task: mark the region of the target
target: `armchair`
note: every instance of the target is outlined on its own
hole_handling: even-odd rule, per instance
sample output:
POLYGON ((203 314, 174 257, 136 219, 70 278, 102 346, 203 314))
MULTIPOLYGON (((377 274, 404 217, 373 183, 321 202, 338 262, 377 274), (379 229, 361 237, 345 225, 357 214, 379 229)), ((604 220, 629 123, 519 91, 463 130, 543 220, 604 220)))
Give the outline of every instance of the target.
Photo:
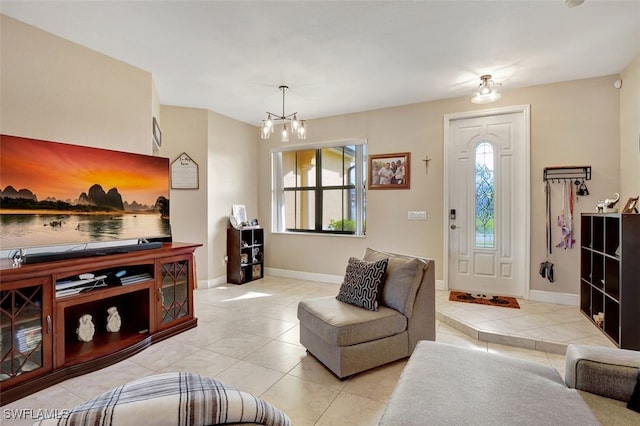
POLYGON ((419 340, 435 340, 435 280, 433 260, 366 249, 363 260, 372 262, 387 258, 389 260, 382 288, 382 294, 378 310, 372 311, 340 301, 332 296, 301 300, 298 306, 298 318, 300 322, 300 342, 315 357, 337 376, 343 378, 411 355, 419 340))

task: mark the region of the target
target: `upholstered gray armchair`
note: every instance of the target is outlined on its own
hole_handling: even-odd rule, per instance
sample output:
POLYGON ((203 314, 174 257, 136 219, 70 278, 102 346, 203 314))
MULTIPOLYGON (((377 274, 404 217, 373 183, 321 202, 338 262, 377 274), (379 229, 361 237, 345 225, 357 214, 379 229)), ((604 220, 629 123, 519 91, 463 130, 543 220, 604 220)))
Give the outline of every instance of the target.
POLYGON ((419 340, 435 340, 435 277, 433 260, 389 253, 367 249, 363 261, 378 261, 382 259, 389 259, 383 282, 379 307, 374 311, 337 300, 334 296, 314 298, 302 300, 298 306, 298 317, 300 321, 300 342, 315 357, 337 376, 341 378, 397 360, 410 356, 419 340))

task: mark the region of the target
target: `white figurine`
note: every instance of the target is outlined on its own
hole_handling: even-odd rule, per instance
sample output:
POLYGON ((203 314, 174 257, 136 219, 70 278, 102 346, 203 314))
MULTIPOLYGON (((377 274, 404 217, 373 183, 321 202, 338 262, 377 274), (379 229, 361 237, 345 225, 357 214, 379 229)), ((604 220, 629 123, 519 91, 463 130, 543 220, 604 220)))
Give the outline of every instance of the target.
POLYGON ((92 317, 89 313, 84 315, 79 318, 79 326, 76 332, 79 340, 81 341, 88 342, 92 340, 95 332, 95 327, 92 321, 92 317))
POLYGON ((121 327, 121 318, 115 306, 107 309, 108 315, 106 328, 108 332, 118 332, 121 327))
POLYGON ((602 213, 615 213, 618 211, 615 207, 620 198, 620 193, 615 193, 613 198, 611 199, 599 200, 597 204, 597 212, 602 213))

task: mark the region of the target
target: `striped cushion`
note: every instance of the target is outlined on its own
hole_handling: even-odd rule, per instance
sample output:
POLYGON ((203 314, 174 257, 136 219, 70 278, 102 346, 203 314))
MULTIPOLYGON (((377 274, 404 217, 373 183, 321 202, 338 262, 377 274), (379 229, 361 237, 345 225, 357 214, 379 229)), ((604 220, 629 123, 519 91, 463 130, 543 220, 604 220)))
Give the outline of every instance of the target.
POLYGON ((70 410, 61 418, 44 419, 33 424, 41 426, 58 425, 102 425, 137 426, 142 425, 165 426, 200 426, 233 423, 246 423, 279 426, 291 426, 291 421, 286 414, 268 403, 250 394, 225 385, 211 378, 190 373, 176 372, 154 375, 133 381, 105 393, 70 410))
POLYGON ((360 260, 352 256, 349 260, 343 282, 338 293, 337 300, 358 306, 374 311, 378 308, 379 293, 389 260, 387 258, 371 262, 360 260))

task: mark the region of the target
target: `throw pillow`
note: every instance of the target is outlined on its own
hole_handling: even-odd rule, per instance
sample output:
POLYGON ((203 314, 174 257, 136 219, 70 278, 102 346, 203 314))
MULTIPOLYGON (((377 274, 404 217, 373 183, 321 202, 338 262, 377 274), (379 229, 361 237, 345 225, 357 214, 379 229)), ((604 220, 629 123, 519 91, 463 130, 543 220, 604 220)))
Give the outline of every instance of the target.
POLYGON ((368 309, 374 311, 378 309, 378 295, 382 281, 384 277, 388 263, 388 259, 384 259, 372 262, 367 262, 351 256, 347 266, 344 279, 336 299, 340 301, 368 309))
POLYGON ((637 412, 640 412, 640 369, 638 369, 638 375, 636 385, 633 393, 630 400, 629 401, 627 407, 628 408, 637 412))

